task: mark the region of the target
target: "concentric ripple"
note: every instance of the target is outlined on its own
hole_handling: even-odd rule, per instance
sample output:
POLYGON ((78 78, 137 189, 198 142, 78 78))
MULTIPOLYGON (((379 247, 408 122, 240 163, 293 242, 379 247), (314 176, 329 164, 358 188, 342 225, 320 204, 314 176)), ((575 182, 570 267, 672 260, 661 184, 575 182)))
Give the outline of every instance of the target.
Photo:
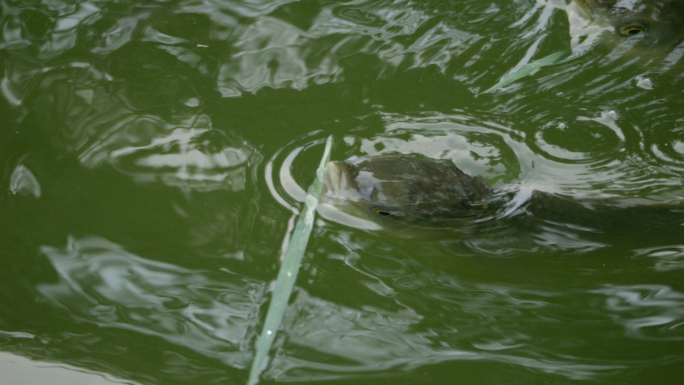
POLYGON ((289 143, 277 151, 265 165, 265 180, 271 194, 276 201, 293 212, 297 214, 296 202, 304 202, 306 198, 306 189, 311 183, 315 177, 315 172, 322 155, 322 147, 319 154, 312 150, 325 142, 325 138, 320 138, 320 132, 304 137, 289 143))
POLYGON ((550 122, 535 133, 535 146, 541 155, 556 162, 575 164, 590 164, 594 166, 610 163, 621 157, 621 152, 624 147, 625 135, 615 121, 617 114, 611 110, 596 118, 577 117, 574 122, 550 122))
POLYGON ((658 165, 674 174, 681 174, 684 170, 684 123, 680 120, 674 132, 675 135, 666 136, 656 131, 649 131, 650 135, 646 139, 647 141, 645 151, 650 154, 655 158, 658 165))

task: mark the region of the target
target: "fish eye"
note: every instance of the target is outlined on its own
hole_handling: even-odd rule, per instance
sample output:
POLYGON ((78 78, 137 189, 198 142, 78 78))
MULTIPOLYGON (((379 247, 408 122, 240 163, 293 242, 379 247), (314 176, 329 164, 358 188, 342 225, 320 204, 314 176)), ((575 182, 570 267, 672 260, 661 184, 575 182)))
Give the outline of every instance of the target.
POLYGON ((645 26, 637 24, 626 24, 622 26, 621 25, 619 32, 622 36, 634 36, 642 33, 647 32, 647 28, 645 26))
POLYGON ((381 206, 377 206, 379 207, 374 207, 372 208, 372 212, 377 215, 385 217, 402 217, 405 215, 401 211, 395 208, 391 207, 381 206))

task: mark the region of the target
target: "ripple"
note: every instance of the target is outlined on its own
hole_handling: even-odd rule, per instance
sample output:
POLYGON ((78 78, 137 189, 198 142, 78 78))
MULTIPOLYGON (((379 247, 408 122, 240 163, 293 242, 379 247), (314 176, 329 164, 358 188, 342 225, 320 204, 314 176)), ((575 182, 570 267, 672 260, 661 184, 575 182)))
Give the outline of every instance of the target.
POLYGON ((595 166, 609 163, 619 157, 624 145, 625 136, 615 122, 616 114, 612 111, 601 114, 598 118, 577 117, 575 123, 551 122, 535 133, 535 146, 542 155, 555 162, 577 164, 591 164, 595 166))
MULTIPOLYGON (((380 76, 408 63, 411 67, 424 67, 437 64, 444 71, 455 57, 483 39, 481 35, 455 28, 453 23, 444 22, 444 16, 430 9, 424 9, 418 3, 363 3, 337 4, 321 8, 315 16, 295 3, 282 5, 270 15, 261 15, 243 29, 242 35, 235 39, 234 53, 220 64, 218 80, 220 92, 227 97, 236 97, 245 92, 256 92, 263 87, 304 89, 312 84, 343 81, 351 69, 346 63, 352 58, 370 61, 365 67, 380 76)), ((449 10, 449 17, 454 18, 459 14, 449 10)))
POLYGON ((561 357, 539 359, 529 346, 530 336, 508 330, 499 330, 500 338, 491 337, 484 329, 492 330, 493 324, 517 317, 520 311, 531 311, 547 307, 544 301, 517 300, 513 297, 523 293, 500 290, 493 292, 483 290, 459 294, 464 312, 459 314, 457 322, 444 314, 440 322, 435 321, 435 312, 444 313, 433 308, 430 316, 421 314, 414 309, 408 308, 392 312, 368 306, 362 311, 326 302, 304 293, 300 294, 293 305, 298 309, 298 315, 289 335, 291 343, 299 347, 310 359, 302 360, 287 354, 276 354, 265 375, 283 380, 312 380, 352 378, 363 372, 379 372, 395 368, 407 371, 427 365, 447 364, 452 366, 462 362, 476 361, 502 364, 523 370, 550 373, 569 379, 589 379, 624 368, 623 365, 601 362, 565 355, 561 357), (418 325, 434 325, 426 331, 419 331, 418 325), (481 319, 467 323, 466 318, 481 315, 481 319), (464 341, 477 341, 473 349, 464 341), (525 304, 522 308, 516 309, 520 303, 525 304))
POLYGON ((680 127, 675 131, 675 135, 669 136, 661 135, 654 132, 646 139, 649 143, 646 144, 646 150, 656 158, 659 165, 668 170, 675 175, 681 174, 684 170, 684 127, 680 127))
MULTIPOLYGON (((376 264, 389 291, 376 294, 398 299, 396 311, 374 306, 348 307, 316 297, 301 288, 282 322, 287 326, 288 344, 277 349, 290 349, 297 345, 297 354, 276 352, 265 374, 270 378, 322 379, 331 376, 338 378, 398 368, 405 370, 443 363, 478 361, 511 365, 520 369, 553 373, 569 379, 588 379, 623 367, 612 363, 564 354, 539 358, 537 350, 530 347, 530 335, 513 332, 521 315, 539 315, 538 324, 560 305, 556 301, 561 294, 502 286, 497 284, 470 284, 444 272, 427 269, 415 270, 413 278, 398 272, 406 269, 399 264, 388 269, 376 264), (405 281, 409 278, 422 282, 420 290, 395 285, 392 281, 405 281)), ((190 270, 162 262, 148 260, 132 254, 119 245, 98 237, 70 237, 67 247, 42 246, 41 250, 59 273, 60 281, 38 285, 38 289, 49 302, 67 309, 79 322, 91 323, 105 329, 120 329, 155 337, 213 358, 235 368, 246 368, 251 357, 247 344, 259 319, 257 315, 266 285, 243 277, 216 271, 190 270)), ((557 330, 552 327, 542 332, 554 336, 557 330)))
POLYGON ((607 286, 594 292, 606 296, 605 307, 613 320, 624 328, 626 336, 637 339, 647 340, 684 341, 684 293, 665 285, 657 285, 625 285, 607 286))
POLYGON ((89 2, 77 4, 57 1, 49 6, 40 7, 36 10, 22 10, 21 7, 9 8, 9 17, 4 20, 4 26, 3 41, 0 45, 0 49, 6 49, 10 51, 21 50, 28 46, 37 47, 38 55, 41 59, 50 59, 75 46, 78 26, 86 20, 99 12, 100 8, 89 2))
MULTIPOLYGON (((200 113, 201 100, 190 96, 195 94, 186 89, 160 99, 147 93, 139 93, 135 84, 121 87, 121 99, 111 96, 108 75, 92 64, 75 62, 67 66, 46 67, 39 71, 29 67, 17 66, 13 79, 19 87, 16 96, 20 105, 26 100, 32 103, 31 110, 46 122, 39 128, 53 146, 68 154, 78 157, 82 164, 90 168, 108 165, 140 182, 159 182, 172 186, 204 191, 217 190, 242 191, 252 184, 253 168, 261 161, 261 156, 255 148, 234 132, 217 130, 208 115, 200 113), (168 107, 180 106, 175 115, 164 118, 162 114, 146 113, 150 105, 168 107), (26 80, 32 74, 34 79, 26 80), (141 98, 146 101, 137 104, 141 98)), ((127 73, 131 79, 141 77, 149 72, 142 71, 135 74, 127 73)), ((125 72, 130 64, 115 70, 125 72)), ((113 59, 110 64, 119 62, 113 59)))
MULTIPOLYGON (((507 183, 518 179, 524 166, 517 162, 517 152, 525 152, 527 148, 524 144, 506 135, 507 129, 492 123, 488 127, 486 122, 480 125, 473 125, 464 117, 427 114, 417 117, 379 113, 385 124, 385 131, 368 137, 361 132, 357 135, 345 135, 335 146, 332 160, 343 160, 354 155, 371 155, 392 154, 421 155, 433 159, 448 159, 467 172, 482 175, 493 183, 507 183)), ((431 228, 427 223, 424 229, 421 225, 410 227, 414 234, 400 226, 393 226, 389 223, 380 224, 344 212, 327 204, 322 204, 319 208, 319 213, 325 219, 344 225, 366 230, 386 230, 392 233, 396 231, 403 237, 438 237, 441 232, 443 236, 452 238, 455 231, 467 233, 473 230, 473 226, 450 227, 447 232, 431 228)), ((285 194, 277 192, 277 188, 271 188, 277 198, 290 206, 286 199, 278 198, 286 195, 302 201, 305 193, 300 183, 293 183, 294 178, 291 173, 298 169, 294 160, 302 157, 298 147, 287 155, 276 155, 284 160, 280 170, 280 183, 285 194)), ((314 162, 312 159, 305 163, 309 169, 314 162)), ((378 118, 374 115, 369 117, 369 122, 378 118)))
POLYGON ((106 135, 100 136, 94 144, 84 149, 78 157, 85 166, 95 167, 105 162, 138 182, 159 182, 172 186, 188 188, 200 191, 208 191, 222 189, 230 191, 241 191, 246 189, 253 183, 251 169, 259 162, 260 156, 253 147, 226 133, 213 129, 207 116, 199 115, 173 125, 154 116, 131 116, 119 123, 106 135))
POLYGON ((533 135, 527 138, 530 146, 535 155, 535 171, 532 177, 543 180, 551 191, 583 198, 589 197, 622 200, 663 201, 677 195, 681 188, 681 184, 673 178, 675 171, 669 170, 657 161, 645 150, 649 144, 650 130, 644 130, 628 121, 613 110, 605 110, 593 116, 571 116, 567 111, 568 119, 554 119, 543 124, 541 128, 532 130, 533 135))
POLYGON ((93 323, 103 328, 118 328, 158 337, 173 344, 183 346, 215 358, 233 366, 244 367, 248 365, 251 355, 243 349, 244 340, 257 321, 256 315, 265 288, 264 284, 241 277, 214 272, 192 271, 171 264, 144 259, 128 252, 121 246, 99 237, 70 238, 66 248, 43 246, 41 250, 49 259, 62 278, 59 282, 39 285, 38 289, 48 300, 67 308, 74 317, 93 323))
POLYGON ((322 155, 322 147, 319 153, 310 150, 314 148, 319 149, 320 145, 325 143, 326 138, 321 138, 321 132, 315 132, 292 141, 281 148, 265 163, 265 179, 269 190, 274 199, 284 207, 296 214, 298 211, 296 202, 305 202, 307 194, 304 187, 311 184, 322 155), (308 180, 300 184, 301 179, 308 180))
POLYGON ((39 198, 41 195, 41 187, 40 183, 32 171, 23 164, 19 164, 15 168, 10 177, 10 181, 9 188, 11 193, 15 195, 33 196, 35 198, 39 198))
POLYGON ((670 246, 661 246, 645 249, 635 250, 635 256, 652 258, 655 262, 653 268, 657 271, 663 272, 668 271, 672 271, 684 269, 684 245, 672 245, 670 246))
MULTIPOLYGON (((35 355, 89 367, 128 370, 128 377, 153 382, 211 383, 245 376, 268 284, 248 277, 271 274, 289 212, 298 212, 321 155, 324 139, 332 132, 339 136, 333 159, 366 154, 407 154, 449 160, 495 184, 562 192, 569 195, 681 201, 684 141, 681 135, 682 46, 676 49, 660 64, 657 57, 635 57, 598 44, 556 65, 543 68, 493 96, 472 96, 527 61, 568 47, 567 18, 543 1, 518 0, 497 2, 424 0, 321 2, 283 0, 142 2, 50 1, 46 2, 4 1, 0 27, 2 104, 11 110, 0 133, 14 158, 4 162, 7 194, 40 198, 41 207, 11 207, 18 198, 8 195, 9 213, 24 213, 60 230, 49 239, 73 232, 102 235, 129 232, 121 238, 71 236, 66 247, 35 247, 57 273, 48 284, 33 285, 37 297, 18 299, 29 311, 12 335, 22 353, 34 334, 42 339, 35 355), (142 258, 124 245, 139 244, 153 254, 164 254, 188 234, 193 241, 179 250, 192 269, 142 258), (73 169, 16 159, 27 147, 73 163, 73 169), (151 227, 176 217, 184 218, 180 230, 135 243, 151 227), (229 257, 257 267, 243 275, 218 271, 215 263, 229 257), (173 218, 155 214, 156 203, 176 209, 173 218), (207 271, 196 265, 196 254, 211 255, 207 271), (260 194, 267 187, 275 203, 260 194)), ((325 236, 312 238, 310 266, 285 317, 284 338, 267 369, 267 380, 278 382, 403 376, 398 382, 427 381, 453 372, 499 384, 513 377, 524 383, 588 381, 615 382, 681 367, 682 293, 666 285, 604 285, 594 292, 596 277, 619 281, 675 278, 682 266, 682 251, 675 235, 625 240, 618 228, 589 238, 587 229, 546 221, 534 229, 450 234, 450 241, 368 235, 373 225, 340 218, 320 207, 317 231, 325 236), (618 257, 613 271, 603 276, 597 267, 610 252, 637 256, 651 275, 629 277, 618 257), (519 287, 498 282, 493 268, 503 269, 519 287)), ((20 244, 43 238, 42 226, 18 226, 20 244)), ((13 238, 16 215, 8 215, 2 230, 13 238)), ((22 277, 7 284, 28 285, 22 277)))

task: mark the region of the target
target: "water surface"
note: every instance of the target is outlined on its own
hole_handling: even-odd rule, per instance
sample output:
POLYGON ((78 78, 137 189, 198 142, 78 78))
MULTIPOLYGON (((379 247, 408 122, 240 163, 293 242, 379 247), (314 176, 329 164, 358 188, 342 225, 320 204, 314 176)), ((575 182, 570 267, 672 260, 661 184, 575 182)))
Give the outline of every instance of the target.
POLYGON ((678 383, 684 373, 683 202, 684 143, 682 45, 645 54, 603 37, 580 53, 490 94, 477 96, 507 73, 527 62, 571 47, 568 18, 559 5, 533 1, 173 1, 155 2, 71 1, 25 2, 4 0, 0 32, 0 172, 0 299, 0 351, 101 376, 110 382, 144 384, 245 384, 284 243, 329 135, 336 137, 333 159, 366 154, 411 154, 453 160, 459 167, 479 174, 497 187, 518 186, 609 204, 611 227, 569 221, 563 217, 513 222, 483 230, 456 232, 451 237, 395 236, 358 228, 323 217, 317 221, 299 279, 261 383, 417 384, 452 383, 678 383))

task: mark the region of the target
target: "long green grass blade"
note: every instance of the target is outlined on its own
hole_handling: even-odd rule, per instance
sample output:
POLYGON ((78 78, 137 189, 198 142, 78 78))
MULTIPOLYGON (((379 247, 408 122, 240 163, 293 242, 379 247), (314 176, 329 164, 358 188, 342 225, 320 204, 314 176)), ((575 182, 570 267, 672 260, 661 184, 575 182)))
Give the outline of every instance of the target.
POLYGON ((264 324, 262 332, 256 346, 256 350, 247 385, 253 385, 257 383, 260 375, 265 366, 265 361, 273 343, 294 286, 303 255, 306 249, 311 232, 313 227, 316 207, 322 191, 323 183, 323 174, 325 166, 329 161, 332 144, 332 137, 329 137, 326 142, 324 153, 316 173, 316 178, 309 188, 304 207, 298 218, 289 244, 284 255, 264 324))
POLYGON ((570 55, 571 51, 569 50, 564 50, 550 55, 530 63, 522 67, 517 71, 502 78, 498 83, 481 93, 481 94, 493 92, 529 74, 539 68, 556 63, 570 55))

